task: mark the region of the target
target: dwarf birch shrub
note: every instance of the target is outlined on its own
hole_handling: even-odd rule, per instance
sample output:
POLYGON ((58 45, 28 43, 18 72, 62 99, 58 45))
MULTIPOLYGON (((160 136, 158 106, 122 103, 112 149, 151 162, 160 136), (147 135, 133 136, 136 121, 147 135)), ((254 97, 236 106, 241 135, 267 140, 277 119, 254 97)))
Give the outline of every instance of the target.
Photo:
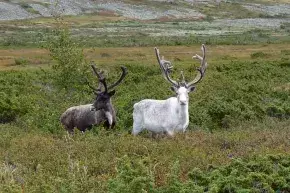
POLYGON ((0 123, 5 123, 14 121, 17 117, 18 116, 23 114, 27 111, 20 106, 20 102, 15 98, 15 95, 7 94, 3 92, 0 92, 0 99, 1 97, 0 104, 0 123))
MULTIPOLYGON (((235 62, 216 64, 209 66, 206 77, 191 95, 189 107, 190 121, 189 130, 199 128, 212 130, 224 128, 233 128, 240 123, 246 121, 262 121, 270 117, 281 119, 289 119, 290 115, 290 99, 289 95, 290 67, 282 65, 279 61, 270 62, 242 61, 235 61, 235 62)), ((21 120, 29 124, 31 127, 40 128, 49 132, 60 131, 59 122, 59 117, 64 110, 70 106, 78 104, 87 104, 92 102, 94 96, 89 88, 83 81, 84 77, 88 77, 93 86, 98 82, 91 72, 91 68, 82 66, 80 68, 86 68, 81 72, 70 72, 69 68, 56 64, 58 68, 51 70, 17 72, 19 71, 1 72, 0 83, 1 92, 0 105, 1 120, 8 119, 4 122, 14 121, 18 117, 25 115, 21 120), (61 82, 63 77, 58 75, 64 73, 66 77, 66 71, 75 75, 76 78, 69 77, 61 82)), ((123 84, 116 90, 117 94, 113 98, 113 103, 116 108, 118 124, 117 129, 130 131, 132 127, 132 120, 133 104, 145 98, 162 99, 174 96, 167 83, 160 75, 160 69, 157 67, 148 68, 148 65, 134 61, 125 65, 129 72, 123 84)), ((100 64, 99 67, 110 73, 108 80, 109 83, 119 77, 119 66, 105 66, 100 64)), ((172 75, 178 77, 179 75, 176 69, 172 75)), ((187 76, 190 77, 192 72, 190 70, 187 76)))
POLYGON ((138 159, 133 161, 127 156, 125 156, 119 160, 118 169, 118 173, 115 179, 111 179, 109 182, 108 186, 109 192, 114 193, 125 193, 154 192, 154 179, 152 169, 152 167, 149 162, 145 159, 138 159))
POLYGON ((55 81, 56 85, 60 86, 67 89, 72 87, 76 88, 84 82, 84 78, 86 70, 85 65, 85 61, 84 57, 83 50, 79 44, 75 42, 67 29, 54 29, 52 36, 48 40, 46 47, 50 52, 50 56, 54 59, 55 62, 52 67, 55 73, 53 77, 55 81))
POLYGON ((14 121, 19 117, 27 113, 31 108, 31 101, 29 101, 29 97, 24 95, 25 91, 32 89, 30 88, 32 87, 28 88, 27 89, 26 84, 31 82, 29 77, 30 76, 25 73, 20 72, 16 73, 2 72, 2 74, 0 77, 0 123, 6 123, 14 121))
POLYGON ((109 181, 109 192, 154 192, 167 193, 174 192, 178 193, 203 192, 219 193, 234 192, 290 192, 290 157, 285 155, 267 155, 263 156, 258 156, 246 159, 242 159, 238 158, 233 160, 229 165, 217 167, 209 167, 207 171, 203 171, 197 168, 188 173, 188 180, 184 181, 180 180, 179 166, 177 161, 172 167, 171 173, 168 174, 168 180, 165 185, 158 187, 156 183, 153 179, 151 171, 152 169, 148 162, 141 158, 135 160, 131 160, 126 157, 120 160, 118 165, 116 177, 109 181))

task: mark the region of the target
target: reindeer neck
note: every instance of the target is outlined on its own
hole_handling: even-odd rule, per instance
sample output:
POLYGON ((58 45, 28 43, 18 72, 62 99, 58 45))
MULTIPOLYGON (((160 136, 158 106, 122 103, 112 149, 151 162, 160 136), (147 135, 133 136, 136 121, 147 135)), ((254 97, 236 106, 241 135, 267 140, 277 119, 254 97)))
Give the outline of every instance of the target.
POLYGON ((180 115, 181 118, 185 118, 185 119, 189 117, 189 116, 188 113, 189 115, 188 110, 188 104, 184 105, 180 105, 179 103, 180 115))
POLYGON ((181 127, 178 129, 181 129, 182 127, 183 131, 187 128, 189 121, 189 119, 188 104, 184 105, 179 105, 181 104, 178 105, 179 109, 179 116, 178 114, 179 119, 179 123, 180 123, 179 127, 181 127))
POLYGON ((179 117, 182 118, 188 119, 189 115, 188 110, 189 106, 188 108, 188 104, 184 105, 180 105, 178 101, 177 97, 173 97, 176 105, 175 104, 176 112, 178 112, 179 117))

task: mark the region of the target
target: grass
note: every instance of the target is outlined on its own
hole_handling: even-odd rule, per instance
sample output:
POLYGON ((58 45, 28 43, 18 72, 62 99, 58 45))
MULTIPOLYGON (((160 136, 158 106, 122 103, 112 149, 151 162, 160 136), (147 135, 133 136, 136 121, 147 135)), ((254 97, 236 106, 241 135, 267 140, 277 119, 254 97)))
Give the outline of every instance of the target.
MULTIPOLYGON (((287 23, 275 32, 259 30, 252 30, 237 34, 229 34, 222 36, 187 35, 183 36, 154 37, 139 32, 146 27, 160 26, 169 29, 206 30, 205 26, 187 26, 187 22, 149 22, 127 21, 104 12, 101 15, 86 15, 78 17, 65 17, 65 24, 72 30, 71 43, 65 35, 63 41, 55 42, 59 47, 50 47, 59 63, 51 58, 49 52, 42 48, 44 41, 51 41, 51 30, 46 27, 57 27, 59 23, 49 18, 39 18, 27 21, 1 22, 0 30, 5 31, 5 36, 0 39, 0 166, 0 192, 156 192, 289 192, 290 120, 290 85, 290 54, 287 23), (153 49, 157 45, 162 56, 174 63, 173 77, 177 78, 181 69, 185 71, 186 80, 191 80, 195 75, 194 67, 200 64, 190 58, 196 53, 200 53, 200 43, 206 43, 209 67, 204 79, 190 97, 190 124, 186 134, 178 134, 173 138, 166 138, 151 139, 147 131, 136 137, 131 136, 133 104, 145 98, 164 99, 174 95, 169 89, 170 85, 162 78, 153 49), (95 127, 90 131, 83 134, 77 131, 74 136, 69 136, 59 123, 59 116, 70 106, 92 103, 94 96, 78 72, 83 61, 81 52, 75 52, 78 47, 73 41, 86 48, 83 50, 85 61, 93 61, 110 76, 107 82, 113 82, 120 74, 120 66, 125 65, 129 72, 123 83, 117 89, 112 101, 117 111, 117 128, 109 132, 102 127, 95 127), (76 32, 84 27, 98 29, 103 27, 136 28, 141 30, 128 32, 129 36, 117 36, 113 33, 105 35, 101 33, 95 36, 76 32), (67 74, 57 78, 58 72, 56 68, 67 70, 67 74), (73 64, 77 69, 72 69, 73 64)), ((240 5, 233 3, 222 3, 221 7, 231 13, 240 10, 240 5)), ((96 83, 96 78, 92 75, 89 65, 85 65, 83 70, 90 82, 96 83)), ((213 12, 216 8, 210 5, 203 8, 205 12, 213 12)), ((253 14, 241 11, 241 17, 253 14)), ((224 17, 223 13, 216 13, 211 16, 224 17)))
MULTIPOLYGON (((0 50, 1 116, 10 118, 6 124, 0 124, 2 136, 0 140, 0 177, 0 192, 102 192, 115 191, 124 181, 122 176, 127 170, 127 175, 137 179, 145 168, 144 177, 159 190, 169 187, 173 167, 178 163, 179 171, 177 179, 183 188, 190 182, 190 172, 198 167, 205 176, 211 167, 220 168, 233 164, 236 159, 253 159, 257 156, 274 155, 290 155, 289 148, 289 83, 289 46, 285 44, 272 44, 268 45, 211 45, 207 46, 209 67, 205 79, 197 86, 197 90, 190 97, 190 125, 186 135, 178 135, 172 139, 168 138, 151 139, 146 132, 135 138, 129 134, 132 126, 132 107, 135 102, 145 98, 163 99, 172 96, 169 86, 162 78, 154 54, 153 48, 145 47, 119 48, 93 48, 84 50, 85 57, 88 61, 95 60, 98 66, 109 73, 109 83, 118 77, 120 64, 127 66, 129 73, 124 82, 117 89, 117 95, 112 99, 117 111, 118 125, 115 131, 107 131, 100 127, 95 127, 92 131, 82 134, 78 132, 73 136, 68 136, 59 123, 59 116, 67 107, 91 102, 93 96, 87 86, 80 82, 77 88, 73 87, 66 89, 55 85, 52 72, 46 65, 53 63, 46 50, 40 49, 18 49, 0 50), (20 68, 6 61, 22 57, 30 63, 20 68), (127 157, 135 167, 137 173, 128 169, 125 162, 127 157), (34 62, 41 59, 40 65, 34 62)), ((199 64, 190 58, 195 53, 200 53, 200 46, 159 46, 160 52, 165 58, 174 62, 175 70, 173 76, 177 77, 181 69, 185 70, 186 79, 191 79, 195 73, 191 68, 199 64)), ((89 79, 93 82, 95 78, 90 74, 89 79)), ((140 191, 136 185, 136 192, 140 191)))
MULTIPOLYGON (((208 46, 209 58, 209 62, 230 61, 238 60, 252 61, 251 55, 252 55, 258 52, 262 52, 268 56, 266 61, 274 61, 280 59, 280 58, 289 56, 290 50, 288 44, 264 44, 260 45, 240 45, 236 46, 222 45, 214 45, 208 46)), ((95 60, 97 64, 104 66, 112 66, 129 63, 133 61, 145 61, 141 64, 156 66, 155 56, 152 47, 135 47, 125 48, 121 47, 109 48, 94 48, 84 49, 84 53, 88 61, 95 60)), ((29 61, 27 68, 36 68, 42 67, 47 68, 47 66, 53 62, 48 53, 45 49, 33 48, 28 48, 24 49, 18 48, 12 49, 0 49, 0 71, 5 70, 16 70, 19 68, 14 66, 16 58, 23 58, 29 61)), ((180 62, 176 58, 181 59, 181 62, 191 63, 191 57, 194 53, 198 53, 200 49, 198 44, 191 46, 157 46, 163 51, 165 56, 172 61, 177 60, 175 63, 180 62)))
POLYGON ((57 136, 35 132, 28 132, 13 126, 5 125, 0 126, 3 136, 0 141, 1 147, 2 169, 9 167, 5 178, 6 182, 1 181, 2 185, 0 190, 4 191, 3 186, 7 188, 8 192, 20 191, 23 183, 26 192, 38 192, 41 190, 48 192, 58 192, 74 190, 74 192, 102 192, 107 190, 106 183, 108 179, 113 178, 117 172, 115 168, 120 158, 126 155, 132 160, 139 158, 148 158, 155 165, 154 170, 155 174, 154 176, 157 186, 164 186, 167 182, 167 176, 170 172, 172 166, 177 160, 180 165, 180 178, 185 182, 189 171, 196 167, 205 172, 209 165, 217 167, 231 163, 234 158, 248 158, 259 155, 273 154, 277 154, 281 153, 290 155, 289 148, 289 121, 281 122, 273 119, 261 124, 255 124, 248 123, 229 131, 219 131, 212 133, 201 131, 188 132, 186 136, 179 135, 172 139, 163 139, 155 140, 144 137, 133 137, 125 133, 115 132, 98 131, 98 134, 92 132, 88 132, 84 134, 77 134, 73 137, 69 137, 65 133, 57 136))
MULTIPOLYGON (((161 45, 174 46, 185 45, 183 46, 196 45, 200 45, 201 43, 205 43, 209 45, 238 45, 261 44, 275 44, 288 43, 290 40, 287 32, 277 32, 275 33, 258 30, 250 30, 245 32, 235 33, 229 33, 222 35, 211 35, 205 36, 201 34, 202 32, 198 32, 200 30, 204 30, 198 26, 197 34, 186 34, 181 36, 177 35, 163 36, 152 36, 148 34, 149 32, 142 33, 133 31, 129 32, 119 32, 121 33, 111 32, 108 35, 100 34, 91 30, 96 29, 102 29, 101 25, 96 28, 86 28, 82 31, 77 30, 79 29, 72 30, 76 41, 81 45, 85 47, 137 47, 161 45), (94 35, 90 34, 92 33, 97 33, 94 35)), ((41 28, 37 29, 31 28, 25 29, 11 29, 11 33, 0 40, 0 48, 23 48, 40 47, 49 40, 46 39, 52 34, 51 30, 41 28)), ((132 28, 137 27, 141 29, 145 25, 136 23, 131 24, 122 24, 122 26, 117 25, 113 27, 126 29, 128 25, 132 28)), ((176 28, 180 25, 169 24, 164 30, 172 27, 176 28)), ((148 24, 151 25, 153 30, 158 24, 148 24)), ((186 30, 192 30, 190 29, 185 29, 186 30)))

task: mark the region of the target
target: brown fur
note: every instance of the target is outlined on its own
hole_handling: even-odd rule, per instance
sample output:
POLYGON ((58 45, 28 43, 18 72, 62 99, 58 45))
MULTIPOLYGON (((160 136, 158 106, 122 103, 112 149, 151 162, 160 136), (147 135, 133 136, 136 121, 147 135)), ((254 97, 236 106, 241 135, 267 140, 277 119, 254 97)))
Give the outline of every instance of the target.
MULTIPOLYGON (((89 129, 94 125, 98 125, 104 122, 106 127, 110 127, 110 125, 106 116, 104 110, 94 110, 92 104, 85 104, 87 105, 83 105, 71 107, 66 110, 61 116, 60 120, 62 124, 68 132, 72 133, 75 127, 82 131, 86 131, 84 130, 89 129)), ((114 126, 116 119, 115 113, 114 109, 111 109, 110 112, 112 114, 113 120, 112 127, 114 126)))

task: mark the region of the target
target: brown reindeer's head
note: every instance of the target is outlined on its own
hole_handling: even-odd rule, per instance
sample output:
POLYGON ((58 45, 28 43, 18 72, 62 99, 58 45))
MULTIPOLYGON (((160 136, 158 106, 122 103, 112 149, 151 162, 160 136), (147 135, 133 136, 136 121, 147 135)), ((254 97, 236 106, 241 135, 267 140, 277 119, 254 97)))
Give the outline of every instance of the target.
POLYGON ((93 104, 93 110, 103 110, 106 112, 108 112, 112 110, 113 109, 110 98, 115 94, 115 90, 113 88, 119 85, 127 74, 127 70, 126 67, 122 66, 121 68, 122 70, 122 74, 118 81, 117 81, 113 84, 109 86, 107 86, 106 80, 104 76, 104 72, 102 71, 98 71, 94 64, 91 65, 91 66, 93 70, 99 81, 99 85, 98 88, 95 88, 88 84, 93 90, 96 96, 95 100, 93 104), (104 88, 103 90, 101 89, 104 88))
POLYGON ((186 82, 183 73, 183 71, 181 71, 181 81, 176 81, 172 79, 169 75, 170 72, 173 67, 170 61, 165 61, 163 56, 161 59, 159 52, 159 48, 158 50, 155 46, 155 51, 157 58, 159 64, 164 78, 172 84, 172 85, 171 89, 176 93, 178 101, 181 105, 186 105, 188 102, 188 93, 194 91, 195 89, 196 84, 201 81, 205 74, 206 68, 207 68, 207 64, 205 56, 205 46, 203 43, 202 46, 203 57, 200 56, 196 54, 196 55, 192 57, 195 58, 201 61, 201 66, 196 69, 199 73, 191 82, 186 82))

